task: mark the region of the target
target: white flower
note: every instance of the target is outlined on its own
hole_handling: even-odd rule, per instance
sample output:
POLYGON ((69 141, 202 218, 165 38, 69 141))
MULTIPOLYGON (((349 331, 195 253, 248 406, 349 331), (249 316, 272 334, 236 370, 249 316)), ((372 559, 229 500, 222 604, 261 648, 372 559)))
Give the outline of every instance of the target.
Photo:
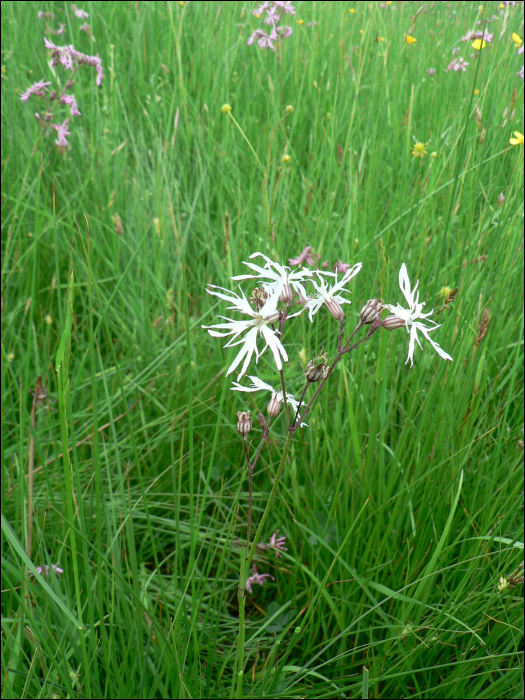
MULTIPOLYGON (((245 387, 234 381, 231 390, 246 392, 269 391, 272 395, 270 401, 270 405, 273 402, 283 402, 283 392, 280 390, 275 390, 271 385, 267 384, 255 376, 249 376, 252 382, 251 387, 245 387)), ((292 395, 287 393, 286 396, 287 402, 291 407, 295 415, 299 406, 299 401, 292 395)), ((302 423, 300 427, 308 427, 306 423, 302 423)))
POLYGON ((351 301, 336 293, 340 291, 348 291, 343 289, 347 282, 359 273, 363 263, 357 263, 353 268, 348 269, 341 280, 337 282, 337 273, 316 271, 320 285, 313 279, 312 283, 316 291, 310 294, 307 305, 309 312, 309 318, 312 323, 313 317, 324 303, 333 317, 338 320, 342 320, 344 313, 340 305, 346 303, 351 303, 351 301), (336 283, 329 288, 327 286, 326 280, 320 275, 333 277, 336 283))
POLYGON ((406 265, 403 263, 400 269, 399 276, 399 286, 408 304, 409 308, 405 309, 398 304, 394 307, 393 305, 387 305, 387 307, 397 318, 402 320, 410 335, 408 356, 405 365, 410 360, 413 367, 413 357, 416 340, 421 350, 422 347, 417 334, 418 329, 429 342, 437 353, 444 359, 452 361, 454 359, 441 348, 439 344, 430 338, 429 333, 441 326, 428 318, 433 312, 433 310, 426 314, 422 313, 424 302, 419 303, 419 291, 415 294, 419 283, 419 279, 412 291, 407 271, 406 265), (434 323, 434 327, 428 327, 416 319, 428 319, 430 323, 434 323))
POLYGON ((266 261, 264 268, 253 263, 245 262, 242 263, 258 273, 256 276, 251 274, 239 275, 231 278, 235 281, 249 279, 256 277, 268 280, 271 282, 263 282, 263 288, 270 294, 277 294, 285 304, 292 300, 292 289, 305 299, 307 295, 302 284, 305 277, 309 277, 313 274, 311 270, 307 269, 297 270, 291 272, 289 267, 278 264, 260 252, 256 252, 250 256, 250 259, 257 257, 263 257, 266 261))
POLYGON ((243 346, 228 370, 227 375, 234 371, 243 359, 245 359, 241 372, 237 378, 243 377, 255 352, 257 361, 267 347, 271 348, 278 370, 282 369, 282 359, 287 361, 288 357, 286 351, 277 336, 277 331, 270 329, 269 325, 277 322, 281 316, 277 310, 278 296, 274 295, 269 296, 264 305, 259 311, 254 310, 241 289, 242 299, 236 293, 214 285, 209 286, 217 289, 221 289, 228 294, 206 289, 209 293, 234 304, 228 308, 248 315, 252 318, 245 320, 235 320, 222 316, 227 322, 209 327, 203 326, 213 337, 225 337, 232 335, 231 340, 223 347, 229 347, 243 343, 243 346), (267 344, 260 353, 257 347, 257 335, 262 335, 267 344), (234 342, 244 331, 248 331, 244 337, 234 342), (219 332, 211 329, 224 329, 225 332, 219 332))

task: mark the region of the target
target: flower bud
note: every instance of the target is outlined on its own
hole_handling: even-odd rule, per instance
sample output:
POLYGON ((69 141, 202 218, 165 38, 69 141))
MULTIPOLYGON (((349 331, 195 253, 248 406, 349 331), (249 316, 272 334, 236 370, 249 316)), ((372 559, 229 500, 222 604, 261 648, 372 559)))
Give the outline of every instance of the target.
POLYGON ((232 108, 231 107, 229 104, 223 104, 221 108, 221 112, 224 114, 230 113, 232 108))
POLYGON ((260 410, 258 413, 258 419, 264 434, 267 430, 267 425, 266 420, 262 412, 260 410))
POLYGON ((382 327, 388 330, 392 330, 403 327, 406 325, 405 321, 397 316, 391 315, 387 317, 382 321, 382 327))
POLYGON ((243 412, 239 411, 237 414, 238 419, 237 426, 237 430, 243 438, 252 431, 252 424, 251 415, 250 411, 243 412))
POLYGON ((267 408, 267 412, 269 416, 274 417, 278 415, 280 411, 283 399, 280 391, 279 393, 273 394, 267 408))
POLYGON ((283 154, 282 160, 283 164, 287 164, 288 163, 291 161, 291 157, 287 154, 285 154, 284 156, 283 154))
POLYGON ((368 301, 362 309, 360 313, 360 323, 364 325, 372 324, 375 320, 381 313, 386 307, 380 299, 375 298, 368 301))
POLYGON ((57 94, 56 90, 54 90, 50 93, 49 100, 51 102, 52 102, 57 98, 57 94))
POLYGON ((497 206, 499 207, 503 206, 503 205, 505 201, 505 197, 503 193, 502 193, 498 196, 497 201, 497 206))
POLYGON ((280 301, 286 304, 291 303, 293 296, 292 290, 290 284, 287 282, 283 284, 283 288, 280 297, 280 301))
POLYGON ((328 309, 333 318, 339 321, 343 320, 344 316, 344 312, 340 304, 334 299, 330 297, 330 301, 324 301, 328 309))
POLYGON ((305 378, 310 383, 315 383, 320 381, 326 377, 328 373, 328 358, 326 353, 323 353, 317 357, 311 360, 308 364, 305 371, 305 378))

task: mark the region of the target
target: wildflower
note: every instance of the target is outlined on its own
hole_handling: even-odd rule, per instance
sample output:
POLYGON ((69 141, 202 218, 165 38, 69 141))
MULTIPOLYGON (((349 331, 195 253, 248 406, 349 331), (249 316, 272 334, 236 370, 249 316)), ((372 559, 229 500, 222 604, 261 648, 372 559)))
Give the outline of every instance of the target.
POLYGON ((513 137, 510 138, 509 143, 514 146, 517 145, 523 145, 524 143, 524 135, 517 131, 514 131, 515 138, 513 137))
POLYGON ((240 410, 237 414, 237 431, 243 438, 251 432, 252 428, 251 411, 241 412, 240 410))
POLYGON ((411 45, 417 42, 417 39, 407 34, 405 34, 404 37, 405 43, 409 45, 411 45))
POLYGON ((221 112, 224 114, 230 113, 232 109, 230 105, 228 104, 223 104, 221 108, 221 112))
MULTIPOLYGON (((347 271, 351 266, 349 263, 343 263, 339 258, 338 261, 333 267, 334 271, 337 272, 342 273, 346 273, 347 271)), ((324 267, 325 263, 324 262, 322 267, 324 267)))
POLYGON ((257 38, 257 43, 261 49, 269 48, 274 51, 274 45, 273 43, 278 36, 276 32, 273 31, 269 37, 264 30, 257 29, 248 40, 247 44, 252 45, 257 38))
POLYGON ((428 152, 425 150, 426 146, 424 143, 418 142, 413 146, 412 153, 412 155, 415 157, 425 158, 424 157, 428 152))
POLYGON ((276 0, 273 5, 278 8, 285 14, 296 14, 296 10, 293 6, 291 0, 287 0, 281 1, 276 0))
MULTIPOLYGON (((36 572, 41 575, 45 577, 49 577, 50 567, 47 565, 43 566, 45 567, 39 566, 36 567, 36 572)), ((56 564, 52 564, 51 567, 58 576, 64 573, 63 569, 62 569, 56 564)), ((30 576, 36 576, 31 569, 28 572, 30 576)))
POLYGON ((315 289, 311 299, 308 301, 309 317, 310 321, 313 322, 313 317, 324 303, 333 317, 338 320, 343 320, 344 314, 341 304, 348 303, 352 303, 336 292, 343 291, 344 286, 356 275, 358 274, 363 264, 358 262, 354 267, 346 271, 342 279, 337 283, 337 273, 325 272, 317 272, 319 283, 312 279, 311 281, 315 289), (323 276, 330 276, 334 278, 335 282, 329 289, 323 276))
POLYGON ((304 24, 304 20, 303 19, 299 19, 295 21, 298 22, 296 23, 300 25, 304 24))
POLYGON ((365 325, 372 324, 381 313, 386 307, 380 299, 375 298, 368 301, 362 309, 360 313, 360 324, 365 325))
POLYGON ((507 588, 509 584, 508 583, 507 579, 504 577, 500 577, 499 582, 497 588, 500 593, 507 588))
POLYGON ((291 161, 291 157, 287 154, 285 154, 284 156, 283 154, 282 160, 283 164, 287 164, 288 163, 291 161))
POLYGON ((79 111, 75 96, 71 95, 63 94, 59 99, 59 103, 65 104, 70 107, 70 112, 71 116, 81 116, 81 113, 79 111))
POLYGON ((67 118, 62 124, 52 124, 49 126, 57 131, 57 139, 55 143, 58 147, 63 148, 70 146, 66 138, 66 137, 71 135, 67 128, 67 125, 70 119, 71 118, 67 118))
MULTIPOLYGON (((485 47, 486 43, 493 43, 494 33, 490 33, 486 30, 470 31, 470 30, 466 33, 464 37, 460 38, 461 42, 475 41, 480 41, 480 47, 483 48, 485 47), (481 46, 481 40, 483 40, 483 46, 481 46)), ((474 48, 478 48, 474 44, 474 48)))
POLYGON ((517 48, 521 47, 522 43, 523 45, 523 41, 521 38, 516 32, 512 33, 512 39, 516 47, 517 48))
POLYGON ((306 297, 306 293, 303 284, 304 278, 309 277, 313 274, 311 270, 304 269, 289 272, 290 268, 279 264, 273 261, 262 253, 256 252, 250 256, 250 260, 256 257, 261 257, 267 262, 263 268, 253 263, 244 262, 242 263, 259 274, 255 275, 250 274, 240 275, 231 278, 234 281, 239 281, 256 277, 269 280, 271 282, 263 282, 263 287, 268 294, 277 296, 284 303, 289 303, 292 299, 292 289, 301 296, 306 297))
POLYGON ((264 551, 271 549, 276 549, 276 558, 281 558, 283 554, 280 554, 280 551, 287 551, 287 549, 284 545, 286 540, 286 536, 277 537, 279 530, 273 533, 268 543, 260 543, 256 546, 260 549, 264 551))
POLYGON ((310 361, 306 367, 305 372, 305 379, 310 383, 316 383, 326 378, 328 374, 328 354, 322 352, 320 355, 310 361))
POLYGON ((400 269, 399 276, 399 286, 408 304, 409 308, 405 309, 398 304, 398 306, 386 305, 393 315, 386 318, 382 324, 383 327, 391 330, 399 327, 405 326, 410 335, 408 356, 405 365, 410 360, 413 367, 413 357, 416 340, 422 350, 417 333, 418 329, 430 343, 436 352, 444 359, 452 361, 453 358, 441 348, 439 344, 430 338, 429 333, 441 326, 430 320, 436 326, 430 329, 417 319, 427 319, 433 312, 433 310, 426 314, 421 313, 425 302, 419 303, 419 292, 415 295, 419 282, 417 282, 413 290, 412 290, 405 263, 403 263, 400 269))
MULTIPOLYGON (((248 375, 248 377, 252 382, 251 387, 245 387, 234 381, 231 390, 251 393, 259 391, 267 391, 271 392, 271 397, 267 409, 268 414, 273 417, 279 414, 284 397, 282 390, 276 390, 270 385, 264 382, 257 377, 248 375)), ((291 407, 295 414, 299 407, 299 401, 292 395, 287 393, 286 398, 287 402, 291 407)), ((302 423, 300 427, 308 427, 306 424, 302 423)))
POLYGON ((522 79, 523 82, 524 78, 524 66, 521 66, 520 70, 515 74, 522 79))
MULTIPOLYGON (((61 34, 65 33, 66 29, 65 24, 61 23, 60 22, 58 30, 56 32, 57 36, 61 35, 61 34)), ((82 30, 83 27, 79 28, 82 30)))
POLYGON ((498 7, 499 10, 504 10, 505 8, 505 6, 502 2, 498 7))
POLYGON ((72 10, 75 16, 80 19, 87 19, 89 16, 89 14, 82 10, 78 8, 77 8, 75 4, 72 4, 72 10))
POLYGON ((355 9, 351 8, 350 10, 349 8, 349 13, 352 14, 353 14, 357 11, 355 9))
POLYGON ((90 56, 76 51, 73 46, 60 47, 56 46, 44 36, 44 40, 46 48, 51 51, 52 61, 52 65, 56 65, 60 63, 68 70, 73 70, 74 66, 73 61, 76 61, 77 67, 84 65, 89 65, 96 68, 97 74, 96 83, 99 87, 104 77, 102 67, 101 58, 97 56, 90 56))
POLYGON ((450 63, 446 69, 446 72, 452 70, 455 72, 466 72, 466 67, 470 64, 460 57, 461 58, 455 59, 450 63))
POLYGON ((26 102, 32 94, 33 95, 46 99, 45 98, 47 90, 47 86, 51 84, 51 82, 46 82, 42 80, 29 87, 27 91, 23 93, 20 97, 21 102, 26 102))
POLYGON ((479 39, 475 39, 472 44, 472 48, 473 48, 479 51, 480 50, 486 47, 487 43, 486 41, 479 39))
POLYGON ((89 36, 91 31, 90 26, 88 23, 85 23, 80 26, 80 31, 85 31, 89 36))
POLYGON ((387 40, 383 37, 379 36, 377 38, 377 42, 384 42, 387 40))
POLYGON ((316 264, 316 256, 309 251, 312 251, 312 246, 306 246, 297 258, 289 259, 288 262, 292 265, 301 265, 305 263, 308 265, 313 266, 316 264))
POLYGON ((434 68, 430 68, 428 71, 428 73, 430 76, 434 76, 436 74, 436 70, 434 68))
POLYGON ((480 94, 480 90, 476 88, 474 90, 474 95, 478 95, 480 94))
POLYGON ((269 574, 260 574, 258 573, 256 564, 253 564, 253 575, 248 578, 246 582, 246 588, 251 594, 253 593, 252 588, 252 584, 256 583, 263 586, 266 578, 270 578, 275 582, 275 578, 269 574))
POLYGON ((282 369, 282 359, 288 361, 288 356, 275 331, 268 327, 278 321, 280 316, 277 305, 279 299, 278 295, 274 294, 268 297, 258 310, 252 308, 241 289, 242 298, 235 293, 223 288, 213 285, 209 285, 216 289, 221 289, 228 294, 206 289, 209 293, 234 304, 229 308, 251 316, 250 320, 235 320, 220 316, 228 322, 209 327, 203 326, 214 337, 225 337, 232 335, 232 339, 223 347, 231 347, 235 345, 243 344, 242 348, 228 370, 227 375, 234 371, 244 358, 244 363, 238 379, 245 374, 254 353, 256 354, 256 363, 266 348, 270 347, 278 370, 282 369), (257 347, 257 335, 263 336, 266 344, 260 353, 257 347), (244 331, 247 331, 243 339, 236 340, 244 331), (224 329, 224 333, 212 329, 224 329))

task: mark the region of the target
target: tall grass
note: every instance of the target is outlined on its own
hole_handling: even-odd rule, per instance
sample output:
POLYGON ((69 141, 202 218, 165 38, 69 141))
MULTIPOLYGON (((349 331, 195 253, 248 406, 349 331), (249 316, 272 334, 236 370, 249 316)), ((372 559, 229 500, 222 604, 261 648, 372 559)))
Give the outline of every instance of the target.
MULTIPOLYGON (((72 122, 71 150, 61 156, 51 138, 38 140, 37 97, 22 105, 19 96, 31 83, 50 76, 44 26, 33 3, 3 2, 2 7, 2 697, 228 697, 234 685, 240 555, 247 522, 247 482, 235 411, 265 407, 254 396, 235 394, 225 373, 233 357, 203 330, 225 307, 204 293, 207 282, 226 287, 250 254, 258 250, 284 263, 310 244, 323 260, 364 263, 353 289, 347 327, 354 328, 362 305, 376 295, 394 303, 401 300, 396 274, 404 261, 430 309, 443 307, 440 289, 458 287, 457 297, 439 316, 438 341, 455 359, 446 364, 427 345, 409 369, 405 332, 384 332, 346 358, 292 445, 268 522, 267 536, 277 529, 288 538, 283 559, 259 552, 258 567, 276 577, 248 596, 243 697, 357 697, 494 698, 522 696, 523 588, 497 588, 523 561, 522 449, 523 445, 523 146, 509 146, 512 131, 523 132, 523 90, 512 32, 523 36, 523 6, 464 3, 427 3, 414 21, 416 3, 298 3, 292 34, 273 53, 245 43, 259 23, 249 3, 88 3, 92 37, 81 31, 68 3, 44 4, 68 30, 53 41, 101 56, 106 77, 98 89, 89 70, 78 72, 74 91, 83 114, 72 122), (487 19, 495 40, 479 53, 458 39, 487 19), (32 394, 41 375, 49 397, 32 422, 32 394), (444 72, 457 45, 470 65, 464 73, 444 72), (64 575, 29 576, 28 569, 59 563, 64 575), (416 140, 428 145, 424 160, 410 155, 416 140), (410 31, 418 42, 407 47, 402 36, 410 31), (220 110, 229 103, 237 125, 220 110)), ((303 313, 287 343, 291 370, 300 382, 305 361, 322 350, 335 354, 336 322, 325 313, 312 327, 303 313)), ((264 510, 285 439, 284 423, 278 424, 254 474, 254 526, 264 510)), ((274 379, 265 354, 256 370, 262 379, 274 379)))

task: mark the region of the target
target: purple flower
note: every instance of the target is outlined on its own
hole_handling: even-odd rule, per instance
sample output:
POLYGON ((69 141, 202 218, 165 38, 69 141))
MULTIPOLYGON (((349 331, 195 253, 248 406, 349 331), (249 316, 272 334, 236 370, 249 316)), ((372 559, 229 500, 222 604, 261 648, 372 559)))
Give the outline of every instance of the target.
POLYGON ((260 17, 264 11, 268 8, 270 3, 268 2, 263 2, 259 7, 252 11, 252 14, 257 17, 260 17))
POLYGON ((517 55, 521 55, 524 51, 524 46, 523 44, 518 48, 517 53, 517 55))
POLYGON ((452 70, 455 72, 461 71, 462 72, 466 72, 466 67, 470 64, 460 57, 459 59, 452 61, 446 69, 446 72, 452 70))
POLYGON ((460 52, 460 47, 456 47, 452 49, 452 55, 454 55, 460 52))
POLYGON ((285 546, 286 536, 277 537, 279 530, 273 533, 267 545, 268 548, 274 548, 276 551, 276 558, 282 558, 282 554, 280 554, 279 550, 286 551, 288 550, 285 546))
POLYGON ((270 36, 268 36, 264 30, 257 29, 250 38, 247 43, 249 45, 253 44, 253 43, 256 38, 258 44, 261 49, 269 48, 274 51, 274 45, 273 43, 277 37, 277 35, 274 36, 275 30, 274 28, 270 36))
POLYGON ((70 108, 70 112, 71 116, 81 116, 81 113, 79 111, 75 96, 71 95, 64 94, 63 96, 59 98, 59 103, 68 105, 70 108))
POLYGON ((522 65, 520 69, 516 74, 516 75, 522 79, 523 82, 524 78, 524 66, 522 65))
POLYGON ((72 10, 75 16, 80 19, 87 19, 89 16, 89 14, 82 10, 78 8, 77 8, 75 4, 72 4, 72 10))
POLYGON ((63 23, 59 24, 59 27, 56 33, 58 35, 59 35, 63 34, 66 30, 65 24, 61 24, 63 23))
POLYGON ((57 131, 57 139, 54 143, 59 147, 66 147, 70 145, 65 137, 72 135, 67 129, 67 125, 70 119, 68 118, 61 124, 52 124, 49 126, 57 131))
POLYGON ((91 56, 83 54, 75 50, 73 46, 68 46, 72 57, 77 59, 79 65, 89 65, 95 67, 97 72, 97 78, 96 83, 99 87, 104 76, 102 71, 101 58, 97 56, 91 56))
POLYGON ((264 24, 271 25, 275 27, 280 20, 282 16, 278 14, 278 10, 275 6, 266 10, 266 17, 264 20, 264 24))
POLYGON ((343 263, 339 258, 338 261, 333 267, 334 271, 342 273, 345 273, 351 266, 351 264, 347 264, 343 263))
POLYGON ((430 68, 428 71, 428 73, 430 76, 434 76, 436 74, 436 70, 434 68, 430 68))
POLYGON ((287 261, 292 265, 301 265, 305 263, 310 266, 314 266, 316 264, 316 260, 314 256, 310 251, 312 251, 312 246, 308 246, 299 254, 298 258, 290 259, 287 261))
MULTIPOLYGON (((45 577, 49 577, 50 567, 47 565, 44 566, 46 567, 38 566, 36 568, 37 573, 45 577)), ((52 564, 51 567, 58 576, 64 573, 63 569, 62 569, 56 564, 52 564)), ((30 569, 28 573, 32 576, 35 575, 30 569)))
POLYGON ((296 14, 296 10, 293 6, 291 0, 285 0, 283 1, 274 1, 274 5, 278 8, 285 14, 296 14))
POLYGON ((44 38, 45 46, 51 51, 52 59, 52 65, 56 65, 60 63, 68 70, 73 70, 73 59, 77 60, 77 66, 88 65, 95 67, 97 72, 97 78, 96 83, 99 87, 104 77, 101 62, 101 58, 97 56, 89 56, 75 50, 73 45, 61 47, 56 46, 46 38, 44 38))
POLYGON ((35 95, 40 97, 45 98, 45 94, 47 90, 47 86, 51 84, 51 82, 46 82, 42 80, 34 84, 24 93, 20 96, 20 100, 23 102, 27 101, 31 95, 35 95))
POLYGON ((252 588, 252 584, 256 583, 262 586, 266 578, 270 578, 275 582, 275 578, 269 574, 258 574, 256 564, 253 564, 253 575, 248 578, 246 582, 246 588, 251 594, 253 593, 252 588))
POLYGON ((464 37, 460 38, 460 42, 466 42, 477 39, 481 40, 485 40, 489 45, 493 40, 494 34, 490 34, 487 30, 477 31, 471 31, 469 30, 464 37))
POLYGON ((289 38, 292 34, 292 28, 288 25, 285 27, 278 27, 277 30, 278 32, 282 33, 283 38, 289 38))

